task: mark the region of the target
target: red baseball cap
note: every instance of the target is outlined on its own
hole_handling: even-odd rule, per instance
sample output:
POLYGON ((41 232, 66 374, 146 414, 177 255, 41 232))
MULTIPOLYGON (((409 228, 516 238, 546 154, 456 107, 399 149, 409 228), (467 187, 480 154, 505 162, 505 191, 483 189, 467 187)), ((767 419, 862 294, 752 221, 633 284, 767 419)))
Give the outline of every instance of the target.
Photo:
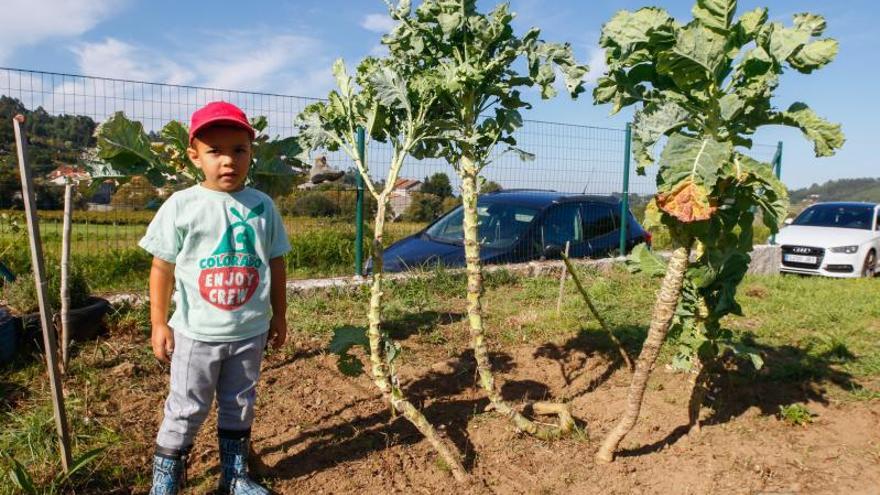
POLYGON ((220 124, 227 125, 240 128, 248 132, 252 140, 255 138, 256 132, 249 122, 245 113, 238 107, 230 103, 221 101, 209 103, 192 114, 189 135, 190 144, 197 133, 208 126, 220 124))

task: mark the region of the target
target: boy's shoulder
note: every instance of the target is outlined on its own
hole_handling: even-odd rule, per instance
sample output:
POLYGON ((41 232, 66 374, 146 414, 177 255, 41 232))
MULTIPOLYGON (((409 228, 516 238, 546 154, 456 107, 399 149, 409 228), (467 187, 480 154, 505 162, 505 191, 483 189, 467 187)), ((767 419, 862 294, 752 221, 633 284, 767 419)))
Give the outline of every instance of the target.
POLYGON ((170 203, 178 203, 190 199, 194 196, 198 195, 199 185, 194 185, 172 192, 163 204, 170 203))
POLYGON ((242 191, 246 193, 254 196, 260 200, 274 204, 274 200, 269 195, 264 192, 249 186, 246 186, 242 191))

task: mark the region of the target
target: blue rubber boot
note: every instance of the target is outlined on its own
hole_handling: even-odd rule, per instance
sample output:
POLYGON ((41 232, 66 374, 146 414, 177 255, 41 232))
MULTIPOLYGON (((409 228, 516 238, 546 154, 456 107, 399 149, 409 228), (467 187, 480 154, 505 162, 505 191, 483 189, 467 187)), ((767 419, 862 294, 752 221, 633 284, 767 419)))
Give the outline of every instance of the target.
POLYGON ((186 463, 188 454, 187 450, 180 450, 168 449, 157 446, 153 462, 153 481, 150 495, 176 495, 181 491, 185 484, 186 480, 186 463))
POLYGON ((218 434, 221 466, 221 474, 217 493, 224 495, 270 495, 269 491, 252 480, 247 474, 247 461, 250 447, 249 440, 250 431, 219 430, 218 434))

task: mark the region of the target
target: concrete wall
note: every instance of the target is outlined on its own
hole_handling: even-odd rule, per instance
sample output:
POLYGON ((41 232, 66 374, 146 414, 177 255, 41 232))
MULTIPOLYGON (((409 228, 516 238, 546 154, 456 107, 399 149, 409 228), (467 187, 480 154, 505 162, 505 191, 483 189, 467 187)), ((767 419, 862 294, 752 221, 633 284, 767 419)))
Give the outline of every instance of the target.
POLYGON ((751 254, 752 261, 751 261, 748 273, 760 275, 774 275, 779 273, 781 262, 781 248, 777 245, 760 245, 754 247, 754 251, 751 254))

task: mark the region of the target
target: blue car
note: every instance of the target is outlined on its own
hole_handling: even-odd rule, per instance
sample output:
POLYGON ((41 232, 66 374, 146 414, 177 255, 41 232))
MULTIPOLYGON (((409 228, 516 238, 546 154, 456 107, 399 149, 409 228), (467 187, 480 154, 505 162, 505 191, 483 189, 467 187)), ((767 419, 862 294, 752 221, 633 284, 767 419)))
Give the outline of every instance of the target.
MULTIPOLYGON (((569 255, 574 258, 603 257, 619 249, 621 221, 621 199, 611 196, 582 195, 539 190, 504 190, 483 195, 478 200, 479 232, 481 243, 481 259, 484 264, 515 263, 539 259, 558 258, 561 250, 569 243, 569 255)), ((428 268, 438 265, 452 268, 465 266, 462 223, 463 211, 460 205, 437 220, 420 232, 394 243, 385 250, 383 259, 385 272, 398 272, 414 268, 428 268)), ((652 237, 636 220, 631 212, 627 212, 627 252, 639 243, 650 242, 652 237)), ((372 268, 368 262, 367 273, 372 268)))

